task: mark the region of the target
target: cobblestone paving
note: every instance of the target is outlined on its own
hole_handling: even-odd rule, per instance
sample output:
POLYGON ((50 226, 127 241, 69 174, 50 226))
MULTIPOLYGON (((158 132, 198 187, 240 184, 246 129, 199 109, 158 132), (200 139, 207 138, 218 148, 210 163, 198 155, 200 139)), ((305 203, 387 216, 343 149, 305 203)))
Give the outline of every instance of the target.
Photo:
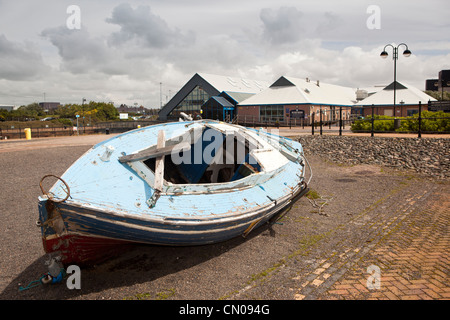
POLYGON ((354 226, 359 226, 370 236, 366 238, 357 246, 348 249, 344 239, 333 256, 323 259, 311 274, 299 276, 300 284, 295 296, 296 299, 387 299, 391 300, 424 299, 450 299, 449 262, 450 235, 448 231, 450 212, 449 192, 430 196, 434 190, 424 190, 411 194, 401 206, 393 206, 396 200, 396 196, 391 196, 369 210, 381 210, 376 220, 371 219, 369 223, 364 223, 364 213, 351 222, 354 226), (367 268, 371 266, 377 268, 378 274, 367 268), (423 208, 425 200, 433 205, 423 208), (382 210, 387 207, 392 207, 396 210, 382 210))

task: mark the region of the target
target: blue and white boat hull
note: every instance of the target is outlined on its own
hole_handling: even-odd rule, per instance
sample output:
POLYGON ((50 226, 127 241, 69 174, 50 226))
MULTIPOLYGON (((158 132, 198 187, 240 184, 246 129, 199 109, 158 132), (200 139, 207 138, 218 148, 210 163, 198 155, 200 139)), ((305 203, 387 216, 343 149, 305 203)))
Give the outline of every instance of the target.
POLYGON ((47 193, 39 199, 39 219, 45 252, 59 255, 64 263, 83 263, 96 260, 109 250, 117 248, 117 244, 138 243, 162 245, 201 245, 224 241, 241 235, 245 236, 288 207, 306 191, 305 172, 305 159, 299 142, 238 126, 208 121, 169 123, 136 130, 115 137, 95 146, 72 165, 47 193), (173 148, 180 145, 176 139, 187 132, 184 152, 175 151, 185 156, 183 164, 175 165, 168 152, 174 153, 173 148), (242 145, 246 146, 243 157, 237 161, 238 155, 229 163, 213 163, 219 156, 225 158, 242 145), (236 138, 226 147, 227 139, 230 135, 243 136, 255 142, 256 147, 250 149, 245 141, 240 145, 236 138), (209 159, 190 163, 198 154, 213 150, 209 159), (210 145, 220 137, 224 137, 215 150, 210 145), (205 138, 209 130, 214 130, 215 139, 205 138), (200 151, 187 157, 185 153, 198 147, 200 151), (164 139, 163 146, 158 145, 164 139))

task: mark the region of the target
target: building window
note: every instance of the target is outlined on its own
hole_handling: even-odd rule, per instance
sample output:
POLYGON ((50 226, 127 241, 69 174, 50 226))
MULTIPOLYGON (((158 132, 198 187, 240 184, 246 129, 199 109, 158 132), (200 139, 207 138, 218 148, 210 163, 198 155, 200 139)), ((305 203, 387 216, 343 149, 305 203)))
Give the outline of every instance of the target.
POLYGON ((268 106, 261 106, 260 109, 260 120, 264 122, 268 121, 269 122, 277 122, 275 121, 282 122, 284 119, 284 106, 270 105, 268 106))
POLYGON ((214 99, 210 99, 202 106, 203 114, 203 118, 206 119, 211 119, 216 120, 223 121, 223 111, 224 113, 223 107, 219 102, 214 99))
POLYGON ((407 116, 410 117, 419 112, 419 110, 417 109, 408 109, 407 112, 407 116))
POLYGON ((200 110, 202 105, 210 98, 210 95, 204 90, 199 86, 196 86, 173 110, 170 114, 170 116, 179 116, 180 112, 183 112, 189 115, 189 114, 193 116, 196 114, 200 114, 200 110))

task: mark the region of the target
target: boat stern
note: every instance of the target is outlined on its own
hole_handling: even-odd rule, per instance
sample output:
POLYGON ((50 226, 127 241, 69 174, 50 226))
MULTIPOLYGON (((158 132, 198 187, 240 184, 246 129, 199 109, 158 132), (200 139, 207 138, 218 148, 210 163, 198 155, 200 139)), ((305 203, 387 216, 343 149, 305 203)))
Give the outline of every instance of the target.
POLYGON ((36 223, 39 228, 40 226, 43 245, 44 251, 47 253, 55 253, 56 255, 60 254, 60 249, 65 246, 63 241, 65 229, 65 225, 63 220, 55 203, 47 198, 45 197, 39 197, 39 202, 38 206, 39 212, 39 219, 36 223))
POLYGON ((46 254, 59 259, 65 265, 75 264, 79 266, 97 263, 122 253, 128 249, 130 243, 126 241, 93 236, 93 235, 79 233, 68 230, 68 225, 64 220, 63 209, 59 204, 45 197, 39 197, 39 219, 36 223, 41 229, 43 248, 46 254))

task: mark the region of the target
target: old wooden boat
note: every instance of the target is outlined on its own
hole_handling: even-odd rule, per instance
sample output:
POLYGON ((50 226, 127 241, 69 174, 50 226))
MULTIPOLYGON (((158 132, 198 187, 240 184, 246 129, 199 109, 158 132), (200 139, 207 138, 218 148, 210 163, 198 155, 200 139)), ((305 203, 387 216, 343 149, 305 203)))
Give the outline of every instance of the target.
POLYGON ((287 208, 306 191, 305 171, 307 163, 300 143, 268 132, 215 121, 201 120, 197 121, 165 123, 137 129, 111 138, 94 146, 81 157, 47 190, 43 185, 50 175, 41 180, 43 195, 39 197, 39 220, 44 248, 47 253, 60 256, 62 262, 80 264, 94 261, 119 244, 138 243, 161 245, 201 245, 223 241, 241 235, 245 236, 287 208))

